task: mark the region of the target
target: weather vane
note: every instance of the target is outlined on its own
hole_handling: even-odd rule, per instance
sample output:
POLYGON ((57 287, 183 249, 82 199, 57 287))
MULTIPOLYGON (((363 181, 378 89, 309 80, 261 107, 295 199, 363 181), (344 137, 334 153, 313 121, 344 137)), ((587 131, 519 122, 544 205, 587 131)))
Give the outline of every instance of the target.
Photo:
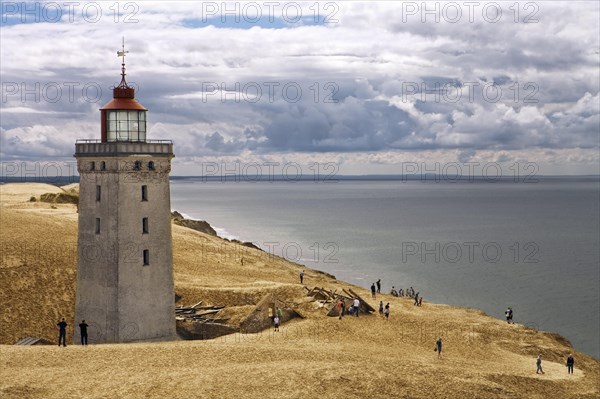
POLYGON ((119 86, 127 86, 125 79, 125 55, 129 53, 130 52, 125 50, 124 40, 124 36, 122 39, 122 49, 121 51, 117 51, 117 56, 122 58, 122 78, 121 82, 119 86))

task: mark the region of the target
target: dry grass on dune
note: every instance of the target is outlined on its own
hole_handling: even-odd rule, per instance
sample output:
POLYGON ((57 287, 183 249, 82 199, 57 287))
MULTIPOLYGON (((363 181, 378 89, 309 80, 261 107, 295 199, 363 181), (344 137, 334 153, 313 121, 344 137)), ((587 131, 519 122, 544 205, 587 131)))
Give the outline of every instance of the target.
MULTIPOLYGON (((232 324, 239 321, 267 291, 297 305, 307 318, 283 324, 281 332, 264 331, 258 334, 235 334, 208 341, 182 341, 178 342, 56 347, 52 346, 23 347, 0 345, 0 397, 9 398, 297 398, 597 398, 599 394, 600 363, 585 355, 576 352, 576 373, 567 376, 564 358, 572 349, 561 337, 515 325, 508 325, 477 310, 425 303, 422 308, 414 307, 411 300, 383 295, 372 301, 365 290, 352 286, 375 307, 380 299, 391 303, 391 316, 389 322, 377 315, 339 319, 326 317, 326 311, 307 298, 297 280, 300 266, 261 252, 178 226, 173 226, 175 285, 184 305, 202 301, 206 304, 229 305, 222 313, 232 324), (444 359, 438 359, 433 347, 438 335, 444 336, 444 359), (543 352, 545 375, 535 375, 535 355, 543 352)), ((77 216, 73 205, 60 205, 53 209, 50 204, 28 202, 31 193, 52 192, 39 184, 2 185, 0 211, 0 289, 1 313, 0 344, 11 344, 21 335, 41 336, 55 340, 54 324, 60 315, 73 319, 76 250, 68 244, 76 242, 77 216)), ((307 270, 307 283, 333 289, 351 286, 316 271, 307 270)))
MULTIPOLYGON (((70 320, 74 318, 75 277, 77 249, 77 215, 75 206, 66 204, 54 204, 28 201, 33 194, 38 197, 45 192, 59 193, 66 189, 74 189, 73 185, 61 188, 45 184, 23 184, 0 185, 1 202, 0 211, 0 260, 0 288, 0 302, 5 305, 1 315, 0 344, 12 344, 24 336, 35 336, 55 340, 55 325, 58 319, 63 316, 70 320)), ((302 296, 304 291, 300 285, 296 284, 300 267, 262 252, 179 226, 173 225, 175 291, 182 296, 182 303, 188 305, 201 301, 205 304, 240 306, 256 304, 267 292, 273 292, 284 300, 302 296)), ((319 272, 310 272, 306 275, 315 285, 329 281, 319 272)))

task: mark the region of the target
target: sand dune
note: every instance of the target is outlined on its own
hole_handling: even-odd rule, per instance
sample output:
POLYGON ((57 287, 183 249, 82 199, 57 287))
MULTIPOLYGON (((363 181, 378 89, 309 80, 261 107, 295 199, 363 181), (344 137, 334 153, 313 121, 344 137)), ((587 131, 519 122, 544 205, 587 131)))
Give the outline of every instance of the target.
MULTIPOLYGON (((414 307, 411 300, 383 295, 369 302, 375 307, 380 300, 391 303, 391 316, 389 322, 376 315, 341 319, 326 317, 326 310, 308 301, 298 280, 300 266, 262 252, 179 226, 173 226, 174 260, 176 290, 186 303, 224 304, 234 323, 268 291, 301 307, 306 319, 296 319, 284 325, 279 333, 266 330, 257 334, 234 334, 207 341, 180 341, 176 342, 56 347, 52 346, 17 347, 10 345, 23 336, 36 336, 56 340, 54 326, 60 316, 73 320, 76 259, 77 215, 74 205, 28 202, 31 196, 63 189, 41 184, 10 184, 0 186, 0 299, 1 303, 0 356, 0 398, 413 398, 597 398, 599 394, 600 363, 584 354, 575 352, 564 338, 518 325, 508 325, 477 310, 425 303, 422 308, 414 307), (575 375, 567 375, 564 359, 572 351, 577 361, 575 375), (441 335, 445 339, 444 358, 439 360, 433 350, 435 339, 441 335), (543 354, 545 375, 535 375, 535 356, 543 354)), ((306 284, 332 288, 351 287, 370 300, 370 293, 315 271, 307 270, 306 284)))

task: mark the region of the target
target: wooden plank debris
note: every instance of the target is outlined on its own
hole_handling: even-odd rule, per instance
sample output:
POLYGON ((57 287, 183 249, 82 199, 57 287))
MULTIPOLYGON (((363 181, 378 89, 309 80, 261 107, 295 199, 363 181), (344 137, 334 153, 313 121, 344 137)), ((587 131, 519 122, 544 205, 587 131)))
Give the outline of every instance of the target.
POLYGON ((361 297, 350 288, 349 287, 348 291, 353 294, 355 298, 358 298, 361 304, 362 305, 370 312, 375 312, 376 310, 372 307, 361 297))
POLYGON ((207 318, 206 316, 214 315, 226 307, 223 305, 217 305, 199 306, 203 303, 201 301, 191 306, 181 306, 175 308, 176 320, 183 321, 181 320, 191 319, 197 322, 214 322, 215 319, 218 322, 224 322, 230 319, 220 318, 207 318), (197 313, 202 310, 204 312, 197 313))
POLYGON ((316 287, 316 286, 308 290, 307 295, 311 297, 322 306, 328 304, 332 304, 329 308, 328 316, 338 316, 337 303, 340 299, 344 301, 346 305, 346 309, 353 304, 353 299, 359 299, 361 312, 375 312, 374 308, 354 291, 350 288, 342 288, 340 292, 337 290, 329 290, 322 287, 316 287))

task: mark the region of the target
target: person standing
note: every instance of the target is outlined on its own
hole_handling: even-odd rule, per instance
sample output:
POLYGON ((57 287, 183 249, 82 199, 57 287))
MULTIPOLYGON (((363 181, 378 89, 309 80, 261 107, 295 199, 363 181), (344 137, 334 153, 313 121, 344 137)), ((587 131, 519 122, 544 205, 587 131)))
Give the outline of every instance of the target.
POLYGON ((390 307, 390 305, 388 302, 385 306, 384 313, 384 317, 385 315, 386 320, 389 320, 390 307))
POLYGON ((57 322, 57 327, 59 330, 59 337, 58 346, 60 347, 62 341, 63 346, 66 347, 66 330, 67 324, 64 317, 62 319, 58 324, 57 322))
POLYGON ((418 291, 414 297, 414 304, 415 306, 418 305, 419 298, 419 294, 420 294, 418 291))
POLYGON ((383 301, 380 301, 379 308, 379 312, 380 316, 383 316, 384 310, 384 308, 383 301))
POLYGON ((542 368, 542 358, 541 360, 542 355, 540 354, 539 354, 536 360, 536 365, 537 367, 536 374, 540 374, 538 373, 544 374, 544 372, 542 368))
POLYGON ((381 293, 381 279, 378 279, 376 283, 377 287, 377 293, 381 293))
POLYGON ((303 284, 304 274, 305 274, 303 269, 300 273, 300 284, 303 284))
POLYGON ((87 330, 88 324, 84 322, 86 321, 84 320, 83 319, 79 325, 81 338, 81 345, 87 345, 88 343, 88 335, 87 330))
POLYGON ((420 297, 419 296, 418 304, 417 306, 421 307, 422 305, 422 299, 424 298, 420 297))
POLYGON ((354 313, 357 318, 359 315, 359 308, 360 302, 358 298, 355 298, 353 302, 354 313))
POLYGON ((280 320, 278 316, 275 316, 273 322, 274 320, 274 332, 278 332, 279 330, 279 328, 280 320))
POLYGON ((277 307, 277 316, 278 316, 281 321, 282 319, 282 311, 281 307, 277 307))
POLYGON ((442 345, 443 347, 442 339, 440 336, 436 342, 436 346, 435 350, 436 350, 438 354, 438 358, 441 358, 442 356, 442 345))
POLYGON ((371 286, 371 288, 372 298, 376 298, 376 289, 375 284, 374 282, 371 286))
POLYGON ((346 310, 346 306, 344 301, 342 298, 341 302, 340 319, 344 317, 343 316, 346 310))
POLYGON ((337 303, 336 305, 338 312, 340 321, 343 316, 342 313, 343 300, 340 298, 337 303))
POLYGON ((568 358, 566 363, 568 371, 568 374, 573 374, 574 368, 574 358, 572 354, 569 354, 568 358))

